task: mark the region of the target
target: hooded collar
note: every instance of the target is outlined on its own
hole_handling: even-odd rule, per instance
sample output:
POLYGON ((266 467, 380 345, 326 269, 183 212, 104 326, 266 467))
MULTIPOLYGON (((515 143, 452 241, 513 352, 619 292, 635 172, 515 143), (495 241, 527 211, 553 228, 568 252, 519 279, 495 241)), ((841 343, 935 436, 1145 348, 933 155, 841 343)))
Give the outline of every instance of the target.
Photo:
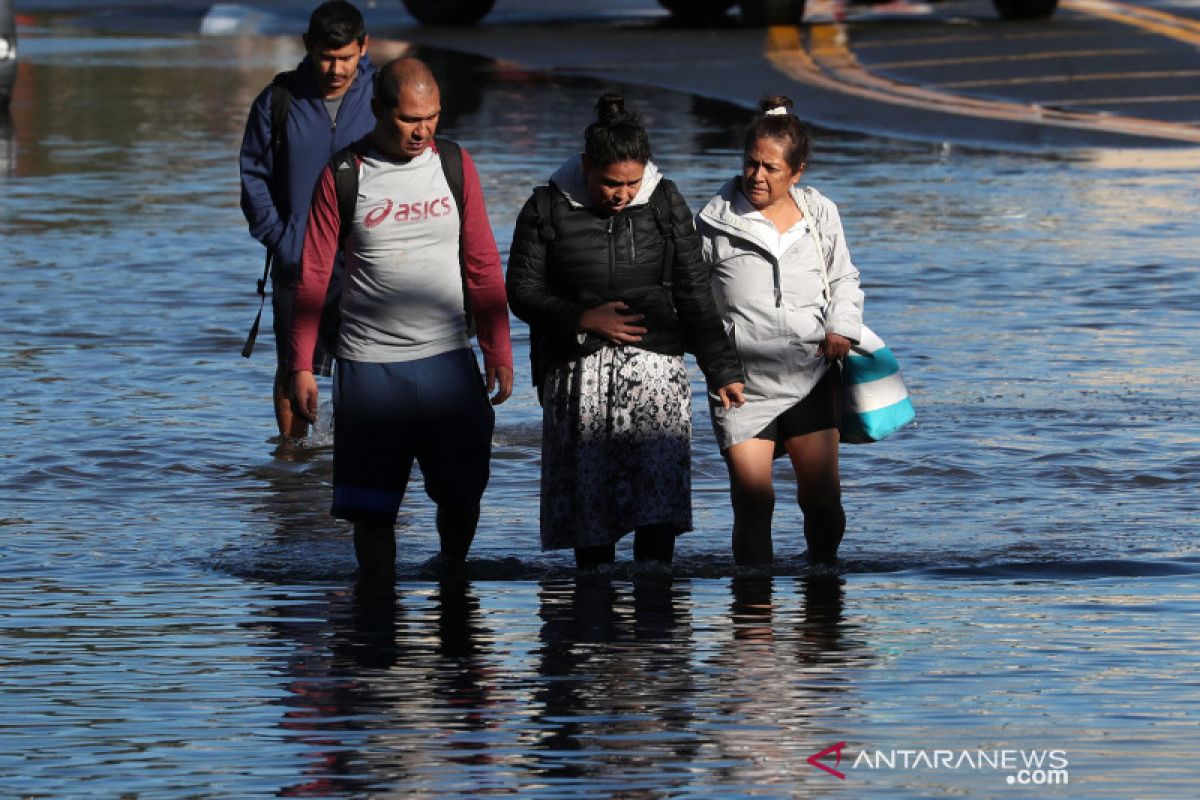
MULTIPOLYGON (((587 185, 582 166, 582 153, 568 159, 550 178, 550 182, 566 198, 573 208, 594 207, 587 185)), ((645 171, 641 185, 630 206, 645 205, 662 179, 662 175, 652 161, 648 161, 645 166, 645 171)))

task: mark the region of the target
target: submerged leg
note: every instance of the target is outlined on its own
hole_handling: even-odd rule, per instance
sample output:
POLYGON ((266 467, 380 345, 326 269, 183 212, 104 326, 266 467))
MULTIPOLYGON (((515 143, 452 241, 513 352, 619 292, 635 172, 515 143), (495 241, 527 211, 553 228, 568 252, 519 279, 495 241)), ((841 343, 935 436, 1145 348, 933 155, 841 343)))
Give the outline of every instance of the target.
POLYGON ((676 537, 680 532, 676 526, 665 524, 651 524, 636 529, 634 537, 634 557, 636 562, 657 562, 668 565, 672 562, 676 537))
POLYGON ((615 545, 609 545, 578 547, 574 548, 577 569, 584 569, 615 562, 615 545))
POLYGON ((437 511, 437 524, 441 549, 441 564, 445 567, 460 567, 464 565, 477 528, 481 507, 479 502, 465 506, 439 505, 437 511))
POLYGON ((800 505, 804 515, 804 531, 807 544, 810 562, 816 564, 836 564, 838 549, 844 535, 846 520, 843 507, 839 501, 823 506, 800 505))
POLYGON ((359 584, 368 591, 388 590, 394 589, 396 574, 395 562, 396 558, 396 547, 394 523, 375 520, 359 520, 354 523, 354 539, 355 551, 359 569, 359 584))
POLYGON ((771 528, 775 499, 772 477, 772 465, 775 443, 762 439, 751 439, 728 448, 724 455, 730 478, 734 522, 732 542, 735 563, 740 566, 768 565, 774 561, 771 528))
POLYGON ((784 445, 791 459, 797 478, 797 501, 804 515, 804 529, 810 564, 830 564, 836 562, 837 551, 844 534, 846 522, 841 500, 838 454, 838 433, 836 429, 826 429, 787 440, 784 445))

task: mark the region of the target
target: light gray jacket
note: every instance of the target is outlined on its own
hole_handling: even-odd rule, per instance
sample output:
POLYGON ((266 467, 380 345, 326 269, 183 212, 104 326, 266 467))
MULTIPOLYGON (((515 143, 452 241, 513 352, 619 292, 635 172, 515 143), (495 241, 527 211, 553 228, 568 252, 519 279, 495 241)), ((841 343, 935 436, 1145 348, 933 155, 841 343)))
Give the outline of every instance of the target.
POLYGON ((794 198, 802 191, 819 230, 830 287, 830 302, 826 301, 816 238, 809 219, 807 233, 777 259, 760 235, 757 224, 741 216, 734 207, 735 193, 741 192, 736 179, 726 184, 698 214, 695 223, 702 238, 705 258, 712 267, 712 286, 728 332, 745 369, 747 402, 740 408, 722 409, 719 400, 710 395, 710 409, 721 450, 754 437, 775 418, 807 396, 829 367, 817 351, 828 330, 858 343, 862 322, 863 294, 859 285, 859 274, 850 259, 836 205, 811 187, 791 188, 794 198))

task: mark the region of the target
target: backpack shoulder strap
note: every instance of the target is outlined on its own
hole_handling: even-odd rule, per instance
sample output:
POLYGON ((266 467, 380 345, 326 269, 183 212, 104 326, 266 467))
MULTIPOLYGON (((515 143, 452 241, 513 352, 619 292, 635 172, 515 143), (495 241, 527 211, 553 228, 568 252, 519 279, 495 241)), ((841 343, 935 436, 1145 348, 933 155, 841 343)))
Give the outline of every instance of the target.
MULTIPOLYGON (((532 197, 536 218, 538 240, 548 247, 556 239, 555 212, 557 189, 550 185, 540 185, 533 188, 532 197)), ((532 382, 536 389, 539 405, 544 399, 545 352, 550 348, 548 335, 544 327, 531 322, 529 350, 532 382)))
POLYGON ((278 158, 286 146, 286 128, 287 118, 293 96, 292 90, 294 71, 287 71, 276 74, 270 85, 271 135, 270 146, 273 157, 278 158))
MULTIPOLYGON (((465 221, 464 206, 464 187, 465 183, 462 150, 458 143, 439 137, 435 137, 435 144, 444 175, 459 212, 460 225, 460 243, 465 221)), ((459 251, 460 270, 463 292, 464 312, 466 319, 468 337, 475 335, 475 327, 468 288, 464 249, 460 244, 459 251)))
POLYGON ((455 142, 439 137, 435 137, 435 142, 444 174, 458 209, 461 221, 463 216, 464 202, 464 175, 462 151, 460 146, 455 142))
POLYGON ((553 242, 556 237, 556 229, 554 209, 555 202, 554 189, 548 185, 537 186, 533 191, 533 196, 538 222, 538 236, 544 242, 553 242))
POLYGON ((353 146, 342 150, 333 156, 329 164, 333 176, 339 213, 339 243, 344 243, 352 227, 357 198, 359 175, 358 152, 353 146))
POLYGON ((671 222, 670 200, 664 185, 660 182, 649 198, 649 203, 656 222, 663 237, 674 240, 674 232, 671 222))
POLYGON ((675 240, 674 231, 671 221, 670 201, 663 183, 659 183, 648 200, 654 217, 664 241, 664 252, 661 279, 662 285, 669 291, 672 287, 672 275, 675 257, 675 240))
MULTIPOLYGON (((270 139, 269 148, 277 176, 279 163, 286 146, 286 123, 292 99, 292 87, 293 71, 285 71, 274 76, 270 85, 269 107, 270 111, 270 139)), ((268 249, 265 256, 263 274, 257 282, 256 291, 260 298, 260 307, 242 349, 242 355, 247 358, 251 356, 259 329, 266 296, 266 287, 273 264, 273 251, 268 249)))

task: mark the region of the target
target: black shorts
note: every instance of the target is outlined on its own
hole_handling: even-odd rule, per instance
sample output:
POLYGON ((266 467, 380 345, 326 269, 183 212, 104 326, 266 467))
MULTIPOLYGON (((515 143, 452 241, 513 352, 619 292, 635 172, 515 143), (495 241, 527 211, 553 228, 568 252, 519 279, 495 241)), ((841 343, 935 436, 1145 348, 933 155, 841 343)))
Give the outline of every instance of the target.
POLYGON ((840 367, 835 364, 831 366, 806 397, 778 416, 753 438, 776 442, 775 458, 784 454, 782 443, 794 437, 828 429, 839 428, 842 412, 842 386, 840 376, 840 367))

